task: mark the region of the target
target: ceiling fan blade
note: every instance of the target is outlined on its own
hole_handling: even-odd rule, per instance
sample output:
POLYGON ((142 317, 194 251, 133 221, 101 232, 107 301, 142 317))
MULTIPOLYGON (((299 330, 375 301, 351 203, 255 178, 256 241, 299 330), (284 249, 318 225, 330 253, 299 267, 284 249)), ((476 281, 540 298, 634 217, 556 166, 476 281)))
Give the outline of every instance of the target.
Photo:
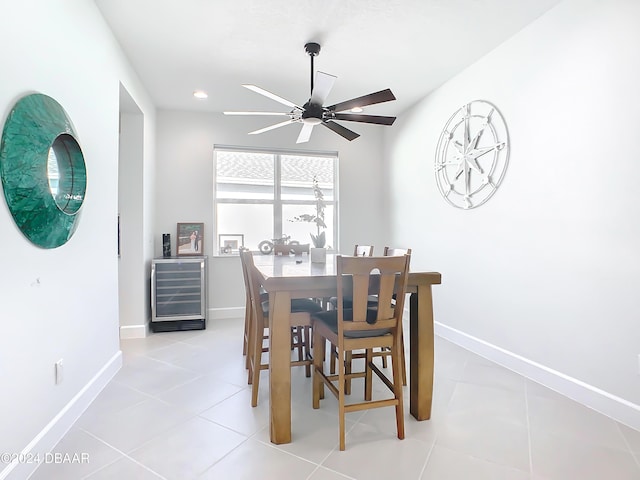
POLYGON ((396 98, 389 88, 381 91, 362 96, 327 107, 325 108, 331 111, 339 112, 352 109, 358 107, 362 107, 385 102, 395 100, 396 98))
POLYGON ((326 127, 350 141, 354 140, 354 139, 359 137, 360 135, 353 131, 346 128, 339 124, 329 120, 322 122, 322 125, 326 126, 326 127))
POLYGON ((296 121, 292 119, 273 125, 257 130, 248 133, 251 135, 258 134, 271 130, 284 126, 288 124, 293 123, 296 121))
POLYGON ((333 117, 333 119, 339 120, 360 122, 367 123, 383 125, 392 125, 397 117, 383 116, 367 115, 359 114, 337 113, 333 117))
POLYGON ((309 141, 314 125, 314 124, 307 123, 303 123, 303 125, 297 140, 296 143, 304 143, 309 141))
POLYGON ((290 116, 290 113, 276 112, 272 112, 250 111, 224 111, 223 114, 226 115, 250 115, 273 116, 290 116))
POLYGON ((255 85, 249 84, 243 84, 242 86, 253 91, 269 98, 290 107, 295 108, 302 110, 302 108, 295 104, 279 96, 261 88, 255 85))
POLYGON ((319 105, 323 105, 337 78, 337 77, 320 71, 316 71, 315 80, 310 100, 310 103, 319 105))

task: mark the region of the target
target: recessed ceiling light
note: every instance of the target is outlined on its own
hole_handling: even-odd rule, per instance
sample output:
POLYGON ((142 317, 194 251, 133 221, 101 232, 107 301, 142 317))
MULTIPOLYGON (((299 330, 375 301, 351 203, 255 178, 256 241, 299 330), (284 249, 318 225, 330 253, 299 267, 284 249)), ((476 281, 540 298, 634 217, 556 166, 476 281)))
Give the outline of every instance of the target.
POLYGON ((364 110, 363 109, 359 107, 356 107, 349 110, 353 113, 360 113, 364 110))
POLYGON ((208 98, 208 94, 204 91, 200 90, 197 90, 193 92, 193 96, 196 98, 200 99, 204 99, 208 98))

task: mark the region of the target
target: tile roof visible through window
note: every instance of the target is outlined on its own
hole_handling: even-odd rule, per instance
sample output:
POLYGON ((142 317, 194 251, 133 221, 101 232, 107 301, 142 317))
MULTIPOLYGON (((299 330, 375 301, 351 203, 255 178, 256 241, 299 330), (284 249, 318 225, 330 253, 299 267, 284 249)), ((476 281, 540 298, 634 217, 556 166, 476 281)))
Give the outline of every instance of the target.
MULTIPOLYGON (((250 152, 240 152, 225 151, 218 153, 216 166, 218 182, 231 183, 272 183, 274 176, 274 167, 273 156, 269 154, 250 152)), ((333 184, 333 168, 328 168, 328 160, 332 161, 332 157, 313 157, 286 155, 282 155, 281 177, 285 183, 310 183, 312 176, 316 175, 320 184, 333 184)))

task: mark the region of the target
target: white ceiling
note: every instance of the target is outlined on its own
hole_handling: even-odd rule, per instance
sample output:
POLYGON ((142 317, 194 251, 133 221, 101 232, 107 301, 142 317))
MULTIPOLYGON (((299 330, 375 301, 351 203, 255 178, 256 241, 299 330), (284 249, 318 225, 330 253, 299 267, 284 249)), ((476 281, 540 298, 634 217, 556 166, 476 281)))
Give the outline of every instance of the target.
POLYGON ((95 0, 95 1, 158 108, 201 111, 248 110, 286 111, 287 107, 240 87, 244 83, 255 84, 298 104, 306 102, 310 93, 310 59, 304 50, 304 44, 312 40, 322 45, 321 53, 315 60, 315 68, 339 77, 326 102, 331 104, 391 87, 398 101, 368 107, 366 113, 390 115, 398 114, 560 2, 560 0, 95 0), (197 100, 191 95, 196 88, 209 92, 208 100, 197 100))

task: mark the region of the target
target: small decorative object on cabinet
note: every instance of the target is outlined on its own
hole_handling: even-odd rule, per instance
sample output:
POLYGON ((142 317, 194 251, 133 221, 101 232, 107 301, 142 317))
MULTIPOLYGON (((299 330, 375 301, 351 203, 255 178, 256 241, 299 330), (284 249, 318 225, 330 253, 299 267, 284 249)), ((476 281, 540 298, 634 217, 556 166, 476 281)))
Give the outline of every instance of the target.
POLYGON ((218 234, 219 240, 218 242, 220 255, 238 255, 240 248, 244 247, 244 234, 218 234))
POLYGON ((206 280, 207 257, 203 257, 177 258, 160 258, 152 260, 151 275, 151 329, 153 332, 206 329, 207 295, 206 280))
POLYGON ((177 223, 177 235, 176 256, 203 256, 204 236, 204 223, 177 223))
POLYGON ((171 243, 170 234, 166 233, 162 235, 163 243, 162 242, 163 248, 163 258, 167 258, 171 257, 171 243))

